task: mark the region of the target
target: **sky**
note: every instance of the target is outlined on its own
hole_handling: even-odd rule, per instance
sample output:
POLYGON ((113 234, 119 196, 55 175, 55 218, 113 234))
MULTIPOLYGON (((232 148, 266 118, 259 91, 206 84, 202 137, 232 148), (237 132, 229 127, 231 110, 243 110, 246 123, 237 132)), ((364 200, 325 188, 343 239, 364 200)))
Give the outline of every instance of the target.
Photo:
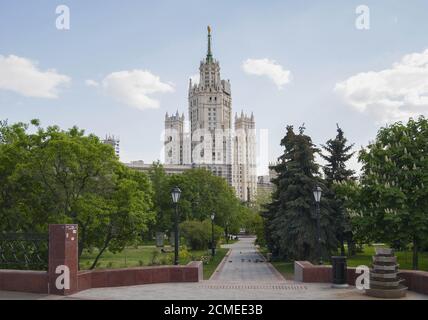
MULTIPOLYGON (((161 158, 162 148, 161 138, 165 113, 178 111, 187 115, 187 94, 189 79, 198 73, 199 63, 206 55, 207 24, 212 27, 213 55, 220 62, 222 78, 231 80, 234 112, 254 113, 257 129, 268 129, 268 158, 273 162, 281 153, 280 141, 287 125, 294 125, 296 129, 303 124, 316 145, 320 145, 336 135, 336 122, 340 125, 356 151, 374 139, 379 128, 389 123, 428 113, 428 41, 426 35, 428 28, 428 2, 424 0, 328 1, 257 1, 253 0, 181 1, 94 0, 50 1, 0 0, 0 118, 11 122, 28 122, 36 117, 45 126, 56 124, 65 129, 75 125, 101 137, 110 134, 120 137, 121 160, 125 162, 140 160, 149 163, 161 158), (69 8, 69 29, 60 29, 66 25, 60 4, 69 8)), ((359 169, 355 156, 350 162, 352 168, 359 169)))

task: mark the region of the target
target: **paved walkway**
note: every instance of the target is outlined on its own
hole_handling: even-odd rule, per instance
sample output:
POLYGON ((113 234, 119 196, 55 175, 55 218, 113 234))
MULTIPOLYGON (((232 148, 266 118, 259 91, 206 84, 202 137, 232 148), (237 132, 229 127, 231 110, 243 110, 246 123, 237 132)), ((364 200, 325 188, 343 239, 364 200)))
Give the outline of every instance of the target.
MULTIPOLYGON (((330 284, 303 283, 286 280, 274 269, 270 263, 265 262, 254 246, 254 239, 248 238, 242 238, 238 243, 228 246, 231 250, 211 279, 197 283, 176 283, 154 284, 136 286, 92 289, 81 292, 68 297, 6 292, 0 292, 0 299, 50 299, 55 300, 64 299, 127 300, 232 300, 254 300, 258 299, 277 300, 300 300, 305 299, 318 300, 329 299, 340 300, 345 299, 349 300, 374 299, 365 295, 354 287, 343 289, 332 289, 330 284)), ((406 299, 416 299, 427 300, 428 296, 409 291, 406 299)))
POLYGON ((271 264, 266 262, 263 256, 259 254, 254 244, 255 238, 241 238, 241 240, 234 244, 223 246, 230 248, 230 252, 217 272, 212 276, 211 280, 218 281, 255 281, 272 282, 285 281, 285 279, 275 270, 271 264))

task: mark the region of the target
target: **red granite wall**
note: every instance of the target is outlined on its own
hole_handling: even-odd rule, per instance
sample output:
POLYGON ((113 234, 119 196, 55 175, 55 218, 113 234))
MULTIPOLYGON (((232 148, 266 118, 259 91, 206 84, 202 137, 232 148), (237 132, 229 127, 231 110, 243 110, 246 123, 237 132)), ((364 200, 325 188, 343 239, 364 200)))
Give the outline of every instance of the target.
POLYGON ((48 273, 44 271, 36 271, 14 270, 0 270, 0 290, 9 291, 16 291, 34 293, 48 293, 48 273))
POLYGON ((170 266, 148 267, 107 270, 102 270, 84 271, 78 273, 78 291, 85 290, 91 288, 126 286, 160 283, 175 282, 197 282, 201 280, 202 262, 192 262, 185 266, 170 266))
POLYGON ((400 271, 399 276, 405 280, 404 283, 410 290, 420 293, 427 294, 428 296, 428 272, 423 271, 404 270, 400 271))
MULTIPOLYGON (((202 262, 198 261, 192 262, 185 266, 166 266, 146 267, 122 269, 81 271, 77 273, 76 282, 73 286, 73 291, 67 290, 58 291, 50 289, 51 294, 65 295, 93 288, 125 286, 129 286, 158 283, 177 282, 197 282, 202 280, 202 262)), ((48 272, 39 271, 1 270, 0 271, 0 290, 9 291, 15 291, 37 293, 48 293, 49 279, 48 272)))

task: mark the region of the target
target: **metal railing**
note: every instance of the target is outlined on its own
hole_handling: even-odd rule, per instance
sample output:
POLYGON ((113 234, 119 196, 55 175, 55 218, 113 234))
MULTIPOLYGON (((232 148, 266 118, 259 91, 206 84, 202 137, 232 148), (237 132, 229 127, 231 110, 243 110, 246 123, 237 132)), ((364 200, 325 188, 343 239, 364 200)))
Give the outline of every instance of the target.
POLYGON ((48 234, 20 233, 0 233, 0 269, 36 270, 48 270, 48 261, 49 239, 48 234))

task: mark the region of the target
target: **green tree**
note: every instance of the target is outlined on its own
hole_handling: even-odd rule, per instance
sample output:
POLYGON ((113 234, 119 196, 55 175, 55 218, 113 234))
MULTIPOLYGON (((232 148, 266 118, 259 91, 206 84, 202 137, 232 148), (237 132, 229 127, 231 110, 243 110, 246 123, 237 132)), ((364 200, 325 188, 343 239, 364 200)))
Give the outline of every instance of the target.
POLYGON ((119 163, 112 147, 104 144, 94 135, 85 136, 84 131, 75 127, 65 132, 56 126, 52 126, 45 129, 40 126, 38 121, 32 121, 36 133, 28 133, 29 126, 21 123, 9 126, 3 122, 0 127, 0 177, 1 181, 0 190, 0 216, 4 222, 1 227, 6 230, 46 232, 49 223, 74 223, 79 225, 79 258, 85 249, 98 248, 101 255, 106 249, 117 251, 136 240, 149 223, 154 218, 151 199, 152 195, 151 185, 146 175, 131 171, 119 163))
MULTIPOLYGON (((207 249, 212 240, 212 226, 210 220, 199 221, 193 220, 188 220, 180 223, 180 228, 182 236, 186 241, 192 250, 200 250, 207 249)), ((214 225, 214 242, 218 243, 224 231, 220 226, 214 225)))
POLYGON ((190 220, 197 220, 202 221, 210 218, 211 213, 215 212, 215 223, 223 228, 228 225, 231 230, 236 230, 241 224, 241 214, 242 206, 236 197, 233 189, 224 178, 216 176, 206 169, 191 169, 180 175, 173 175, 168 180, 168 190, 171 190, 173 186, 179 186, 182 192, 179 204, 181 221, 190 220))
POLYGON ((360 233, 360 237, 369 240, 386 242, 395 247, 402 247, 408 243, 413 245, 413 268, 418 270, 418 253, 422 244, 427 240, 428 235, 428 120, 421 116, 417 120, 411 119, 406 124, 398 122, 380 129, 375 140, 359 153, 359 160, 362 164, 362 173, 359 183, 353 182, 342 184, 339 189, 347 198, 347 206, 360 233))
POLYGON ((158 161, 154 162, 148 173, 150 179, 152 183, 153 193, 153 200, 154 210, 156 213, 156 217, 155 224, 153 227, 154 231, 163 232, 170 229, 173 219, 171 207, 171 194, 170 185, 164 168, 162 164, 158 161))
MULTIPOLYGON (((300 128, 299 133, 295 134, 292 126, 288 126, 286 136, 280 141, 285 150, 283 155, 278 159, 278 164, 272 167, 278 175, 273 181, 276 187, 272 203, 268 205, 268 210, 264 213, 267 243, 272 253, 290 259, 303 259, 316 260, 317 254, 316 217, 314 207, 313 190, 316 185, 320 185, 325 191, 326 187, 319 176, 318 166, 314 161, 314 154, 319 151, 312 142, 310 137, 304 134, 304 128, 300 128)), ((334 230, 329 200, 324 197, 321 202, 320 226, 322 240, 321 245, 322 255, 326 256, 333 250, 337 249, 337 243, 334 230)))
POLYGON ((352 247, 353 248, 351 223, 343 207, 343 199, 334 192, 334 182, 342 182, 355 179, 354 177, 355 171, 346 168, 347 161, 351 159, 355 152, 350 152, 354 145, 347 145, 347 139, 345 138, 343 130, 337 125, 337 134, 335 138, 328 140, 326 144, 322 146, 326 154, 320 154, 322 158, 327 162, 323 169, 325 176, 326 184, 328 188, 324 196, 330 198, 333 212, 335 217, 334 221, 336 229, 336 236, 340 244, 341 255, 345 255, 345 250, 344 243, 346 238, 348 245, 348 253, 352 247))

